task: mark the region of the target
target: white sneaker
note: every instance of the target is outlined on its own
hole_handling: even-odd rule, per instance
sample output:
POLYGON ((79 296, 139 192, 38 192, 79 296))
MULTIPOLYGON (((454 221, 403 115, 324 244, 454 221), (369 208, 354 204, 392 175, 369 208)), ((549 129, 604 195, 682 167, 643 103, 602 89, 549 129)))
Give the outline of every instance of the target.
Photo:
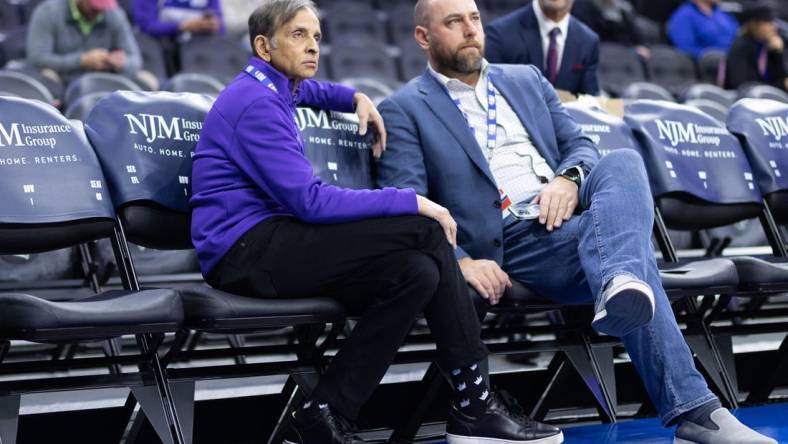
POLYGON ((628 275, 618 275, 613 278, 607 286, 602 295, 602 302, 598 307, 592 323, 593 328, 599 332, 612 336, 621 337, 643 326, 652 320, 655 312, 655 300, 651 287, 645 282, 628 275))
POLYGON ((674 444, 777 444, 777 441, 761 434, 744 425, 725 408, 720 408, 710 413, 710 419, 715 424, 716 429, 708 428, 690 421, 685 421, 680 424, 675 433, 674 444))

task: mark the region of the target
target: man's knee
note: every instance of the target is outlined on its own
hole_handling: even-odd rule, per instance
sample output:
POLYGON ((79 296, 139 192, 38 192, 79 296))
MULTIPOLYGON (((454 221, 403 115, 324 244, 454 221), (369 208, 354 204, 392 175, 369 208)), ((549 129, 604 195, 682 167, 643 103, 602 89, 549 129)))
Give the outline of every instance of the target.
POLYGON ((393 277, 395 282, 400 282, 406 285, 410 291, 414 291, 428 300, 434 294, 438 287, 441 278, 438 266, 433 259, 422 253, 413 251, 401 255, 399 266, 393 277))

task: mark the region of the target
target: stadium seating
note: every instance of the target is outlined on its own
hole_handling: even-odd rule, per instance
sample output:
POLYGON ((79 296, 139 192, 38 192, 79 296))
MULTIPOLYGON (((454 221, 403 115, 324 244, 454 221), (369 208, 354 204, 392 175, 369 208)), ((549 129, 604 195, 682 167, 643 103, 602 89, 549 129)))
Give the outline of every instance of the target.
POLYGON ((698 60, 698 68, 700 80, 709 83, 719 85, 723 84, 725 74, 726 54, 724 51, 718 50, 707 50, 702 54, 698 60))
POLYGON ((726 121, 728 110, 726 107, 712 100, 698 98, 685 101, 684 104, 695 108, 709 115, 722 123, 726 121))
MULTIPOLYGON (((177 330, 183 318, 181 301, 173 291, 130 289, 99 292, 92 296, 53 302, 26 292, 0 292, 0 328, 0 361, 6 357, 11 340, 24 340, 44 344, 73 344, 100 341, 125 335, 137 335, 139 352, 125 358, 115 355, 105 359, 77 359, 66 362, 1 362, 0 367, 13 378, 0 384, 1 424, 2 443, 16 443, 20 394, 53 390, 74 390, 95 387, 118 386, 131 388, 151 421, 166 425, 162 440, 180 443, 168 386, 155 351, 154 336, 177 330), (31 375, 63 368, 94 368, 121 362, 149 367, 151 372, 107 375, 97 378, 48 376, 30 379, 31 375)), ((9 130, 5 140, 3 173, 0 177, 0 187, 4 195, 0 208, 0 254, 27 254, 72 247, 84 242, 107 237, 122 251, 126 241, 116 227, 114 211, 98 161, 87 141, 81 124, 70 123, 49 105, 24 99, 0 98, 0 123, 9 130), (52 125, 61 130, 43 134, 32 129, 44 125, 52 125)), ((125 282, 130 282, 133 277, 127 262, 122 261, 125 282)))
POLYGON ((769 85, 759 85, 751 85, 740 88, 740 97, 745 98, 767 99, 779 101, 779 102, 788 103, 788 93, 769 85))
POLYGON ((18 25, 21 24, 19 15, 15 5, 10 2, 6 0, 2 0, 0 3, 0 32, 12 29, 18 25))
POLYGON ((356 89, 356 90, 365 94, 377 105, 383 100, 394 92, 391 87, 372 78, 365 78, 348 78, 343 80, 342 83, 356 89))
POLYGON ((210 37, 194 37, 185 43, 181 44, 179 51, 181 64, 181 72, 203 73, 214 77, 224 83, 229 83, 240 71, 247 62, 251 51, 248 45, 243 46, 236 41, 219 36, 210 37))
POLYGON ((45 103, 52 104, 55 100, 50 91, 40 82, 23 73, 9 70, 0 70, 0 91, 6 92, 18 97, 41 101, 45 103))
POLYGON ((621 94, 622 97, 626 99, 645 99, 660 100, 673 101, 674 99, 672 95, 668 90, 661 86, 650 82, 633 82, 625 87, 621 94))
POLYGON ((97 102, 110 93, 106 91, 99 91, 97 92, 87 93, 77 98, 71 103, 67 107, 63 115, 69 119, 84 121, 87 117, 97 102))
POLYGON ((71 81, 67 86, 64 95, 64 101, 67 106, 74 104, 80 98, 88 94, 97 93, 107 93, 119 90, 124 90, 137 91, 141 90, 141 87, 127 77, 121 75, 102 72, 89 72, 71 81))
POLYGON ((27 27, 20 26, 1 33, 0 34, 0 67, 13 60, 25 59, 27 27))
POLYGON ((143 69, 154 75, 160 83, 166 82, 168 76, 167 65, 163 49, 158 40, 146 34, 139 31, 135 31, 134 36, 140 50, 143 69))
POLYGON ((687 55, 672 47, 661 45, 651 47, 651 55, 648 65, 648 69, 649 81, 659 85, 669 90, 672 94, 677 95, 690 84, 696 83, 697 79, 695 65, 694 61, 687 55))
POLYGON ((186 92, 207 94, 216 96, 224 89, 224 85, 218 80, 206 74, 194 73, 181 73, 174 76, 162 85, 161 90, 175 92, 186 92))
POLYGON ((682 98, 684 102, 695 99, 702 99, 712 101, 717 103, 727 110, 736 101, 736 93, 733 91, 727 91, 715 85, 706 83, 700 83, 689 86, 682 94, 682 98))
POLYGON ((331 4, 326 11, 326 22, 324 26, 330 41, 340 46, 352 41, 369 42, 376 42, 384 44, 388 41, 385 27, 378 12, 367 2, 342 1, 331 4))
POLYGON ((376 42, 366 42, 363 46, 341 45, 332 47, 329 63, 333 77, 337 79, 342 79, 356 77, 371 77, 380 81, 396 85, 398 81, 398 72, 391 48, 384 44, 376 42))
POLYGON ((638 55, 633 48, 618 44, 603 42, 600 46, 600 52, 598 74, 601 88, 615 96, 621 96, 624 88, 629 84, 638 81, 646 81, 643 63, 638 55))

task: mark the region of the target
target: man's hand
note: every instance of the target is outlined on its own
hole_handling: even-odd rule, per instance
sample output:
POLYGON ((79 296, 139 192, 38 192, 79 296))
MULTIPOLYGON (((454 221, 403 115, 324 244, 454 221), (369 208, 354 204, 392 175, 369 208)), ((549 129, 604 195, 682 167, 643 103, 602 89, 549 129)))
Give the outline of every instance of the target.
POLYGON ((493 305, 497 304, 507 288, 511 288, 512 284, 507 274, 500 268, 496 262, 489 260, 474 260, 470 258, 464 258, 459 261, 459 265, 467 283, 471 285, 481 296, 489 301, 493 305))
POLYGON ((533 201, 533 203, 538 203, 540 207, 539 223, 543 224, 549 232, 556 228, 560 228, 563 222, 569 219, 574 212, 578 204, 578 187, 574 182, 562 176, 557 176, 553 181, 549 183, 533 201))
POLYGON ((180 28, 181 32, 188 32, 202 34, 212 34, 218 32, 220 25, 218 19, 212 15, 207 15, 202 17, 185 20, 181 23, 180 28))
POLYGON ((428 199, 417 194, 418 214, 433 219, 439 223, 445 232, 448 242, 456 249, 456 242, 457 224, 447 209, 428 199))
POLYGON ((123 70, 125 66, 127 61, 127 57, 125 52, 121 50, 117 50, 109 53, 108 58, 108 62, 111 66, 114 71, 119 72, 123 70))
POLYGON ((82 53, 80 59, 80 63, 83 68, 93 71, 102 71, 111 68, 109 60, 109 53, 106 49, 100 48, 96 48, 82 53))
POLYGON ((359 134, 362 136, 366 135, 368 126, 371 123, 376 133, 375 141, 373 145, 373 154, 375 158, 379 158, 385 150, 386 144, 386 132, 384 123, 382 118, 371 99, 363 93, 357 92, 353 95, 353 100, 359 120, 359 134))

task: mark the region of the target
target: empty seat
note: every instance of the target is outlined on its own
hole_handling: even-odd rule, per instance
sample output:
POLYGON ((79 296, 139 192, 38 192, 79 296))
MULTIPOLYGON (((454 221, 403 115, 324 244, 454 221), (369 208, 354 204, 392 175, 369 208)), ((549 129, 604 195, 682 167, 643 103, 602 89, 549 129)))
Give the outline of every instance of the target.
POLYGON ((723 85, 724 81, 726 66, 726 52, 719 50, 707 50, 700 56, 697 62, 699 75, 702 81, 717 85, 723 85))
POLYGON ((363 77, 354 78, 342 79, 341 82, 356 89, 356 90, 365 94, 370 97, 370 98, 376 105, 389 96, 394 92, 391 87, 373 78, 363 77))
POLYGON ((694 61, 687 55, 672 47, 663 45, 652 47, 648 67, 649 81, 664 87, 675 95, 679 93, 690 84, 697 82, 696 70, 694 61))
POLYGON ((404 83, 424 73, 427 68, 427 60, 424 52, 412 39, 399 47, 401 50, 399 66, 400 64, 400 78, 404 83))
POLYGON ((0 33, 11 29, 21 23, 19 15, 16 6, 9 1, 5 0, 0 0, 0 33))
POLYGON ((5 32, 0 32, 0 67, 4 66, 9 62, 15 60, 23 60, 26 56, 26 45, 27 27, 16 27, 5 32))
POLYGON ((682 100, 685 101, 696 99, 703 99, 716 102, 725 108, 726 110, 732 106, 736 99, 736 91, 727 91, 715 85, 706 83, 700 83, 689 86, 682 94, 682 100))
POLYGON ((637 81, 645 81, 645 73, 642 61, 633 48, 618 44, 604 42, 600 46, 598 73, 601 88, 615 96, 621 96, 624 88, 627 84, 637 81))
POLYGON ((140 86, 130 79, 118 74, 99 72, 90 72, 80 76, 69 83, 66 88, 64 95, 64 101, 67 106, 72 104, 79 98, 87 94, 104 92, 107 93, 120 90, 137 91, 141 90, 140 86))
POLYGON ((373 42, 385 43, 387 39, 386 30, 379 13, 367 2, 339 2, 331 5, 326 9, 325 28, 330 39, 340 44, 349 44, 373 42))
POLYGON ((745 88, 740 95, 743 98, 768 99, 779 101, 784 103, 788 103, 788 94, 784 91, 769 85, 757 85, 751 86, 745 88))
POLYGON ((714 101, 699 98, 685 101, 685 105, 693 107, 717 119, 720 123, 724 123, 727 118, 728 109, 722 105, 714 101))
POLYGON ((84 121, 92 110, 98 101, 108 94, 108 92, 96 92, 92 93, 86 94, 78 98, 72 103, 69 104, 64 113, 65 116, 70 119, 74 119, 84 121))
POLYGON ((40 82, 23 73, 10 70, 0 70, 0 91, 5 91, 22 98, 37 100, 53 105, 54 98, 49 90, 40 82))
POLYGON ((251 49, 243 46, 235 40, 219 36, 196 37, 180 45, 181 72, 194 72, 210 75, 225 83, 229 83, 241 70, 246 64, 251 53, 251 49))
POLYGON ((330 57, 331 71, 334 78, 339 79, 355 77, 371 77, 386 82, 396 82, 398 78, 397 67, 391 49, 385 45, 374 42, 369 42, 359 47, 348 45, 333 46, 330 57))
POLYGON ((174 92, 186 92, 208 94, 216 97, 224 88, 224 84, 215 78, 205 74, 195 73, 181 73, 172 77, 162 86, 162 90, 174 92))
POLYGON ((389 21, 389 27, 393 43, 399 47, 409 44, 414 38, 414 31, 415 27, 414 20, 414 5, 406 3, 399 3, 393 2, 393 5, 387 9, 389 21))
POLYGON ((650 82, 635 82, 626 86, 622 91, 621 96, 626 99, 645 99, 656 100, 673 101, 675 100, 673 96, 668 90, 661 86, 650 82))
POLYGON ((140 50, 143 69, 154 75, 161 84, 168 78, 167 65, 165 58, 164 51, 159 41, 151 36, 135 30, 134 36, 140 50))

